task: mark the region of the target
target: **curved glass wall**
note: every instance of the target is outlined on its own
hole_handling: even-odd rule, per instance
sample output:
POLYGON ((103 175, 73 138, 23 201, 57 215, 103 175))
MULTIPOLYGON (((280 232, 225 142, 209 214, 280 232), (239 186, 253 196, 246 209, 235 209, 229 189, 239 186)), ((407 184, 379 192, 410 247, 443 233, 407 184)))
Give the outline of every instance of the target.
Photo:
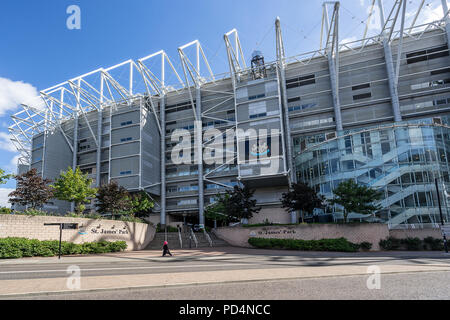
MULTIPOLYGON (((355 130, 344 131, 342 135, 326 140, 326 133, 294 138, 295 160, 298 180, 307 183, 327 198, 332 198, 332 191, 342 180, 353 179, 358 183, 382 191, 384 197, 378 202, 383 208, 373 216, 362 215, 354 213, 349 215, 349 219, 354 220, 375 221, 388 223, 392 227, 400 227, 405 224, 425 224, 441 222, 438 206, 435 178, 438 178, 438 184, 444 221, 449 221, 450 213, 450 181, 449 177, 450 159, 450 126, 433 124, 432 119, 418 120, 355 130)), ((342 208, 335 206, 327 209, 335 221, 342 219, 342 208)))

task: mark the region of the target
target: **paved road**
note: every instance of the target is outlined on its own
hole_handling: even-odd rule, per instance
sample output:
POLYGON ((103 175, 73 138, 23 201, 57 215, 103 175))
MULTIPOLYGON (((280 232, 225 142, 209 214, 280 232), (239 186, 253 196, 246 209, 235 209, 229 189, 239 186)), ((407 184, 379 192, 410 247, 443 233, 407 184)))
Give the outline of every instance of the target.
POLYGON ((344 296, 348 293, 357 298, 372 295, 365 284, 367 277, 367 266, 380 266, 385 286, 383 290, 375 292, 376 297, 387 297, 391 294, 404 292, 405 298, 413 298, 420 294, 427 298, 450 296, 441 287, 448 283, 450 271, 450 255, 439 252, 398 252, 342 253, 308 252, 228 248, 210 248, 199 250, 186 250, 174 251, 175 257, 160 257, 159 251, 147 251, 89 256, 63 257, 60 261, 56 258, 38 258, 0 261, 0 299, 15 294, 53 292, 64 291, 64 295, 41 295, 40 298, 91 298, 120 299, 141 295, 149 299, 153 297, 181 299, 183 296, 198 299, 247 299, 251 297, 262 299, 287 298, 292 291, 294 299, 344 296), (82 290, 97 290, 97 293, 79 293, 75 295, 68 295, 67 282, 67 269, 70 265, 80 267, 82 290), (138 294, 125 291, 107 291, 112 289, 141 287, 138 294), (437 288, 428 294, 426 290, 431 284, 437 288), (412 284, 407 284, 407 279, 413 279, 412 284), (329 286, 342 289, 328 290, 329 286), (411 286, 415 286, 416 290, 411 290, 411 286), (390 283, 401 285, 396 287, 390 283), (169 286, 177 286, 176 290, 169 286))
POLYGON ((268 281, 207 285, 185 286, 173 288, 134 289, 103 291, 105 292, 64 294, 17 298, 26 300, 38 298, 42 300, 142 300, 254 300, 337 300, 344 299, 355 300, 378 299, 388 300, 423 299, 442 299, 449 300, 450 296, 448 283, 450 282, 450 272, 420 272, 422 273, 390 274, 381 276, 381 286, 379 290, 368 290, 366 284, 367 276, 354 276, 268 281))

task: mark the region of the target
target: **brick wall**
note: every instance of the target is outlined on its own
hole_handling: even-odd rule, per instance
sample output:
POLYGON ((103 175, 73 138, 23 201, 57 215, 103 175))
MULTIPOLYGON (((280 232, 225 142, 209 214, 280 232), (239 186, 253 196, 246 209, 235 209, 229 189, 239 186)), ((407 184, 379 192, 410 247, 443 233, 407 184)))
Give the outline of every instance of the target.
POLYGON ((442 234, 440 230, 441 229, 433 229, 429 228, 431 229, 417 229, 395 230, 390 230, 389 232, 390 236, 400 239, 409 238, 407 237, 415 238, 415 237, 419 238, 423 240, 425 238, 430 236, 434 238, 442 238, 442 234))
POLYGON ((215 232, 218 237, 226 241, 232 245, 242 247, 251 247, 248 242, 249 237, 274 238, 298 239, 307 240, 314 240, 338 238, 344 237, 351 242, 355 243, 368 242, 372 243, 372 250, 379 250, 379 241, 388 237, 389 233, 388 226, 384 224, 349 224, 345 225, 339 224, 307 224, 305 225, 283 226, 251 227, 249 228, 237 227, 225 227, 216 229, 215 232))
POLYGON ((46 216, 1 215, 0 216, 0 238, 13 237, 22 237, 30 239, 45 240, 59 240, 59 226, 44 226, 44 223, 78 223, 80 229, 76 230, 63 230, 62 235, 62 240, 75 243, 94 242, 102 240, 111 241, 126 241, 128 245, 127 250, 140 250, 145 248, 154 237, 155 233, 155 229, 153 226, 141 223, 126 222, 120 221, 77 218, 46 216))

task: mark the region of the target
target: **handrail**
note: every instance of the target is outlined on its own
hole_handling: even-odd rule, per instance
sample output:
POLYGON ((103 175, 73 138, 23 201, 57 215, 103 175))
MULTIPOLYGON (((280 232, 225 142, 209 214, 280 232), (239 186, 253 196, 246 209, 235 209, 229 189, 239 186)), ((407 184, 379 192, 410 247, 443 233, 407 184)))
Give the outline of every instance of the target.
POLYGON ((198 247, 198 242, 194 232, 193 233, 193 229, 191 227, 190 230, 191 236, 194 241, 196 248, 198 247))
POLYGON ((178 228, 178 233, 180 245, 181 250, 183 247, 181 232, 181 228, 178 228))
POLYGON ((202 229, 204 234, 210 245, 210 247, 213 247, 213 243, 212 240, 209 235, 206 231, 205 229, 202 229))

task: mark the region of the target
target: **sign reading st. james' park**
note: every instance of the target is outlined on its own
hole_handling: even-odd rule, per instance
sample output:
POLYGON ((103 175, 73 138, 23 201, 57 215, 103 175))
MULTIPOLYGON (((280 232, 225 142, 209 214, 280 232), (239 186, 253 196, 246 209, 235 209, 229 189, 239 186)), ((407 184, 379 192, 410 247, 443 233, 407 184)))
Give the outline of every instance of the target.
POLYGON ((296 230, 283 228, 284 229, 266 229, 255 231, 251 231, 250 233, 250 237, 262 236, 273 235, 284 235, 295 234, 296 232, 296 230))
POLYGON ((91 231, 91 233, 95 234, 99 234, 116 235, 128 235, 129 233, 128 229, 109 229, 111 230, 104 229, 100 229, 92 228, 91 231))

